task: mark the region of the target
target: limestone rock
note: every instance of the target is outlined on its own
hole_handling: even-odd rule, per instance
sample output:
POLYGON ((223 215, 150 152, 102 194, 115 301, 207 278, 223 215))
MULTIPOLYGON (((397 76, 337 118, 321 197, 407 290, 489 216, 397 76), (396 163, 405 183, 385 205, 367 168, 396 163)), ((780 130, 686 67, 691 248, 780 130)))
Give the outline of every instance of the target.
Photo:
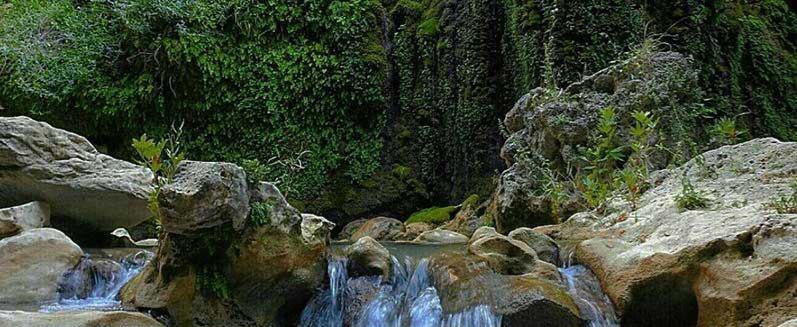
POLYGON ((469 239, 467 236, 452 231, 446 230, 437 229, 424 232, 417 237, 413 242, 433 243, 444 244, 467 243, 469 239))
POLYGON ((241 230, 249 213, 248 192, 244 170, 239 167, 229 163, 184 161, 179 166, 172 182, 162 188, 158 199, 164 216, 161 223, 164 231, 176 234, 189 234, 196 233, 201 230, 219 226, 227 222, 231 222, 236 230, 241 230))
POLYGON ((108 232, 119 227, 132 227, 152 216, 147 208, 147 198, 152 189, 153 176, 150 171, 139 166, 99 153, 89 141, 80 136, 25 117, 0 117, 0 194, 0 207, 12 206, 34 201, 41 201, 50 204, 53 217, 58 217, 82 223, 102 231, 108 232))
POLYGON ((329 243, 330 233, 333 228, 334 228, 335 224, 323 217, 311 214, 302 214, 301 233, 303 240, 307 243, 329 243))
POLYGON ((477 195, 473 195, 462 203, 460 208, 453 219, 449 221, 439 228, 448 230, 462 234, 469 237, 477 229, 483 225, 483 221, 482 217, 489 204, 489 201, 481 201, 477 195))
POLYGON ((350 277, 367 276, 382 276, 386 279, 389 278, 392 265, 391 257, 388 250, 371 237, 366 236, 360 239, 345 250, 348 261, 348 270, 350 277))
POLYGON ((527 273, 533 271, 537 261, 537 257, 534 251, 526 244, 520 241, 501 235, 483 236, 468 245, 469 252, 485 260, 492 268, 495 272, 508 275, 518 275, 527 273))
POLYGON ((397 219, 385 217, 375 217, 377 218, 370 219, 365 223, 351 236, 350 241, 356 241, 366 236, 381 241, 387 241, 398 240, 404 232, 404 224, 397 219))
POLYGON ((254 185, 250 185, 249 190, 249 202, 251 206, 258 203, 266 204, 268 211, 268 225, 276 228, 285 233, 291 233, 293 229, 303 221, 301 214, 299 211, 289 204, 279 189, 274 184, 266 182, 260 182, 254 185))
POLYGON ((56 300, 58 280, 63 274, 76 265, 83 255, 82 250, 60 231, 48 228, 38 228, 25 231, 18 235, 0 240, 0 281, 0 305, 19 304, 34 304, 56 300))
POLYGON ((368 221, 368 219, 362 218, 350 222, 343 226, 343 227, 337 236, 337 240, 348 240, 352 237, 354 233, 368 221))
POLYGON ((469 243, 472 243, 484 237, 488 236, 492 236, 501 235, 492 227, 484 226, 479 228, 474 232, 469 241, 469 243))
POLYGON ((766 205, 774 198, 790 192, 789 186, 797 169, 797 143, 780 142, 773 139, 757 139, 740 144, 712 150, 676 169, 665 173, 655 187, 643 194, 637 210, 631 211, 628 204, 618 200, 606 205, 613 213, 605 216, 594 214, 595 218, 570 220, 557 233, 559 238, 582 239, 576 250, 576 259, 593 270, 610 298, 616 305, 623 325, 635 325, 653 321, 674 325, 722 326, 752 325, 775 326, 791 318, 797 310, 797 281, 795 275, 797 264, 795 215, 777 213, 766 205), (686 211, 677 207, 675 198, 681 191, 681 182, 684 177, 711 202, 708 208, 686 211), (619 219, 619 215, 627 215, 627 220, 619 219))
POLYGON ((435 227, 429 223, 421 222, 416 222, 414 223, 410 223, 405 225, 405 230, 400 239, 403 240, 410 241, 416 239, 420 235, 425 232, 430 231, 435 227))
POLYGON ((508 237, 522 242, 528 245, 537 255, 543 261, 556 265, 559 263, 558 247, 555 241, 546 235, 539 233, 529 228, 517 228, 509 233, 508 237))
POLYGON ((49 205, 43 202, 35 201, 23 205, 7 208, 0 209, 0 238, 14 235, 22 231, 34 228, 40 228, 49 225, 50 215, 50 209, 49 205))
POLYGON ((16 326, 37 327, 50 327, 54 326, 65 327, 163 327, 165 326, 156 320, 144 314, 136 312, 101 312, 97 311, 79 312, 68 312, 46 313, 15 311, 0 311, 0 327, 12 327, 16 326))

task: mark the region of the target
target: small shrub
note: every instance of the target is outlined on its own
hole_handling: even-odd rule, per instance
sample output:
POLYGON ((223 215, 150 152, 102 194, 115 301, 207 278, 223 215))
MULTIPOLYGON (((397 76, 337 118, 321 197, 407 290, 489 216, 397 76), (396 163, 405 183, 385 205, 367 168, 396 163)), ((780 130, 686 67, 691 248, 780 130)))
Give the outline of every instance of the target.
POLYGON ((791 184, 792 191, 792 195, 783 195, 779 197, 772 200, 767 206, 781 214, 797 214, 797 181, 791 184))
POLYGON ((412 214, 407 220, 406 223, 424 222, 434 224, 439 224, 444 223, 450 220, 452 213, 458 208, 455 206, 449 206, 445 207, 433 207, 421 210, 412 214))
POLYGON ((245 172, 248 182, 254 184, 266 180, 269 173, 268 167, 262 164, 259 160, 255 159, 251 160, 246 159, 241 162, 241 165, 245 172))
POLYGON ((589 173, 580 179, 579 189, 590 207, 596 208, 602 205, 616 187, 615 173, 617 162, 621 161, 624 157, 624 147, 616 144, 615 136, 617 131, 616 115, 614 107, 606 107, 600 111, 600 117, 597 128, 598 133, 594 147, 586 149, 582 158, 587 164, 584 170, 589 173))
POLYGON ((714 142, 721 145, 729 145, 738 143, 741 136, 748 132, 738 127, 735 119, 726 117, 721 119, 711 127, 710 134, 714 142))
POLYGON ((251 205, 249 217, 249 222, 250 226, 257 227, 265 225, 269 223, 272 207, 273 209, 273 204, 269 202, 258 202, 251 205))
POLYGON ((227 279, 217 266, 204 266, 197 272, 196 281, 198 290, 208 295, 212 295, 220 299, 228 299, 230 296, 230 288, 227 279))
POLYGON ((139 139, 133 139, 132 144, 140 158, 139 164, 151 170, 154 176, 154 189, 148 195, 148 208, 153 215, 156 223, 159 227, 162 216, 159 206, 158 200, 158 196, 163 186, 171 182, 179 164, 185 159, 185 154, 181 148, 181 140, 183 124, 178 127, 172 125, 171 132, 167 138, 157 141, 149 138, 145 133, 139 139))
POLYGON ((690 180, 685 176, 681 180, 682 189, 681 187, 681 193, 677 195, 675 199, 677 207, 682 210, 693 210, 708 207, 709 203, 708 199, 699 191, 695 189, 690 180))

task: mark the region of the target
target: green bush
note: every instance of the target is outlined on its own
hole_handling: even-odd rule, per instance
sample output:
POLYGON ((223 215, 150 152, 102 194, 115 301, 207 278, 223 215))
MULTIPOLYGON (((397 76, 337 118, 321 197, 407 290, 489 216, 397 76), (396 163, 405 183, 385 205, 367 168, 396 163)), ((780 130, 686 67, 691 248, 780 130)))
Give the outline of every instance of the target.
POLYGON ((422 222, 434 224, 440 224, 444 223, 448 221, 452 218, 452 214, 457 210, 457 206, 449 206, 447 207, 432 207, 425 209, 419 211, 414 213, 407 219, 406 223, 411 223, 422 222))
POLYGON ((675 197, 675 201, 678 208, 682 210, 694 210, 709 207, 709 200, 703 194, 703 193, 695 189, 690 180, 685 175, 681 181, 682 188, 680 193, 675 197))

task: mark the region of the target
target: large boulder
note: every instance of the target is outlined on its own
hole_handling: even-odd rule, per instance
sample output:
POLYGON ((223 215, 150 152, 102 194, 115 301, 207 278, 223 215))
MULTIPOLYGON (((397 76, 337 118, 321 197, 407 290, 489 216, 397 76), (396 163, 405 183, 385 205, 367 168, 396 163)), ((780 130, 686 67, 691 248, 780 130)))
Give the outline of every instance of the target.
POLYGON ((0 239, 5 237, 14 235, 22 231, 35 228, 40 228, 49 225, 50 215, 50 208, 48 204, 38 201, 34 201, 23 205, 7 208, 0 209, 0 239))
POLYGON ((555 273, 556 267, 542 263, 533 271, 528 274, 512 276, 496 274, 485 260, 475 256, 456 253, 445 253, 432 257, 429 265, 435 288, 440 290, 439 294, 443 311, 449 313, 459 312, 486 303, 491 303, 493 311, 502 316, 501 325, 509 327, 522 326, 529 326, 531 321, 536 326, 583 326, 584 322, 580 318, 579 309, 558 278, 558 274, 541 271, 552 269, 555 273))
POLYGON ((57 290, 59 278, 66 272, 77 264, 83 255, 83 251, 63 233, 57 230, 48 228, 38 228, 25 231, 18 235, 0 240, 0 285, 0 305, 19 304, 36 304, 58 300, 57 290))
POLYGON ((558 246, 554 240, 548 236, 528 228, 523 227, 514 230, 507 235, 509 238, 520 241, 528 245, 537 255, 543 261, 556 265, 559 263, 559 254, 558 246))
POLYGON ((743 326, 750 325, 775 326, 791 318, 797 310, 797 252, 793 249, 797 241, 796 214, 779 214, 768 205, 773 199, 793 192, 789 187, 797 171, 797 143, 785 143, 770 138, 755 140, 710 151, 676 169, 659 173, 653 187, 642 196, 636 210, 618 198, 607 204, 607 214, 594 213, 570 220, 553 233, 561 238, 581 239, 575 254, 576 260, 589 266, 596 274, 607 294, 616 305, 623 325, 645 325, 654 322, 671 325, 724 326, 743 326), (689 180, 698 194, 705 199, 705 207, 689 209, 679 206, 677 198, 682 192, 684 180, 689 180))
POLYGON ((452 244, 459 243, 467 243, 469 239, 467 236, 448 230, 437 229, 435 230, 428 231, 421 233, 416 239, 415 237, 414 242, 425 243, 452 244))
POLYGON ((184 161, 179 166, 172 182, 162 188, 158 199, 163 216, 161 224, 164 231, 176 234, 187 234, 219 226, 227 222, 232 222, 234 229, 241 230, 249 213, 249 198, 245 173, 240 167, 229 163, 188 161, 184 161))
POLYGON ((541 225, 546 225, 558 223, 558 219, 552 212, 551 202, 548 197, 536 191, 541 187, 535 167, 516 163, 502 173, 492 199, 486 212, 495 220, 497 232, 506 233, 520 227, 531 227, 541 225))
POLYGON ((369 220, 365 218, 361 218, 350 222, 343 226, 340 232, 338 233, 337 238, 339 240, 349 240, 355 232, 369 220))
POLYGON ((434 227, 432 224, 424 222, 414 222, 412 223, 405 224, 405 230, 400 239, 403 241, 410 241, 416 239, 420 235, 425 232, 432 230, 434 227))
POLYGON ((348 272, 351 277, 366 276, 382 276, 386 281, 390 276, 392 262, 390 254, 387 249, 372 238, 365 236, 346 248, 345 253, 347 258, 348 272))
POLYGON ((147 198, 153 187, 153 176, 150 171, 139 166, 99 153, 89 141, 80 136, 25 117, 0 117, 0 185, 0 207, 12 206, 34 201, 42 201, 50 204, 53 217, 81 223, 101 231, 111 231, 119 227, 132 227, 148 219, 152 215, 147 208, 147 198))
POLYGON ((400 239, 400 238, 404 232, 404 224, 400 221, 396 219, 387 217, 375 217, 377 218, 370 219, 361 226, 350 238, 351 241, 356 241, 364 237, 370 237, 376 240, 383 241, 391 241, 400 239))
POLYGON ((255 183, 246 188, 242 169, 230 164, 186 162, 179 168, 174 180, 174 186, 166 186, 159 202, 165 213, 163 222, 165 234, 159 247, 157 257, 123 289, 120 296, 124 304, 144 310, 154 310, 165 313, 178 326, 205 325, 241 326, 290 326, 295 325, 304 306, 323 281, 326 267, 325 255, 331 224, 322 217, 311 215, 302 216, 299 211, 289 205, 277 188, 268 183, 255 183))
POLYGON ((165 326, 156 320, 144 314, 135 312, 98 312, 100 311, 46 313, 15 311, 0 311, 0 327, 14 327, 18 326, 35 327, 50 327, 54 326, 65 327, 163 327, 165 326))
POLYGON ((500 234, 480 237, 468 245, 468 252, 486 261, 495 272, 508 275, 519 275, 533 272, 538 261, 537 255, 527 244, 500 234))

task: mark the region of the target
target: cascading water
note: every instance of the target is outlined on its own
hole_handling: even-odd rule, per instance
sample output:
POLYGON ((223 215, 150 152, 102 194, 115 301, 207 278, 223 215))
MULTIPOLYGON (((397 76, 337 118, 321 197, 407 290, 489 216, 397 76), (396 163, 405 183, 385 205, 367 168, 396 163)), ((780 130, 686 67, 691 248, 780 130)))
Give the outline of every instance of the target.
MULTIPOLYGON (((369 277, 359 278, 360 282, 364 280, 371 283, 379 291, 356 315, 356 321, 350 322, 351 325, 361 327, 379 326, 398 327, 440 327, 501 326, 501 316, 493 313, 491 307, 487 304, 476 306, 458 313, 444 314, 437 291, 433 285, 429 272, 427 259, 414 260, 407 258, 399 260, 393 256, 393 270, 389 281, 384 281, 377 277, 369 277)), ((306 307, 301 318, 301 327, 336 327, 344 325, 344 313, 346 309, 342 305, 349 294, 347 289, 354 280, 348 279, 345 259, 330 259, 328 268, 330 283, 330 287, 317 295, 306 307)))
POLYGON ((588 268, 582 265, 573 265, 573 253, 572 248, 563 252, 566 253, 563 262, 563 266, 559 268, 560 273, 567 283, 568 291, 578 306, 583 319, 588 321, 588 326, 593 327, 615 327, 619 326, 611 301, 603 291, 597 278, 588 268))
POLYGON ((43 306, 40 311, 45 312, 68 311, 98 310, 103 311, 121 310, 120 302, 117 298, 120 291, 124 285, 134 277, 139 274, 147 262, 152 259, 153 255, 150 251, 139 251, 139 252, 125 256, 119 260, 105 259, 94 259, 90 256, 85 257, 75 269, 63 277, 59 284, 59 299, 57 303, 43 306))

